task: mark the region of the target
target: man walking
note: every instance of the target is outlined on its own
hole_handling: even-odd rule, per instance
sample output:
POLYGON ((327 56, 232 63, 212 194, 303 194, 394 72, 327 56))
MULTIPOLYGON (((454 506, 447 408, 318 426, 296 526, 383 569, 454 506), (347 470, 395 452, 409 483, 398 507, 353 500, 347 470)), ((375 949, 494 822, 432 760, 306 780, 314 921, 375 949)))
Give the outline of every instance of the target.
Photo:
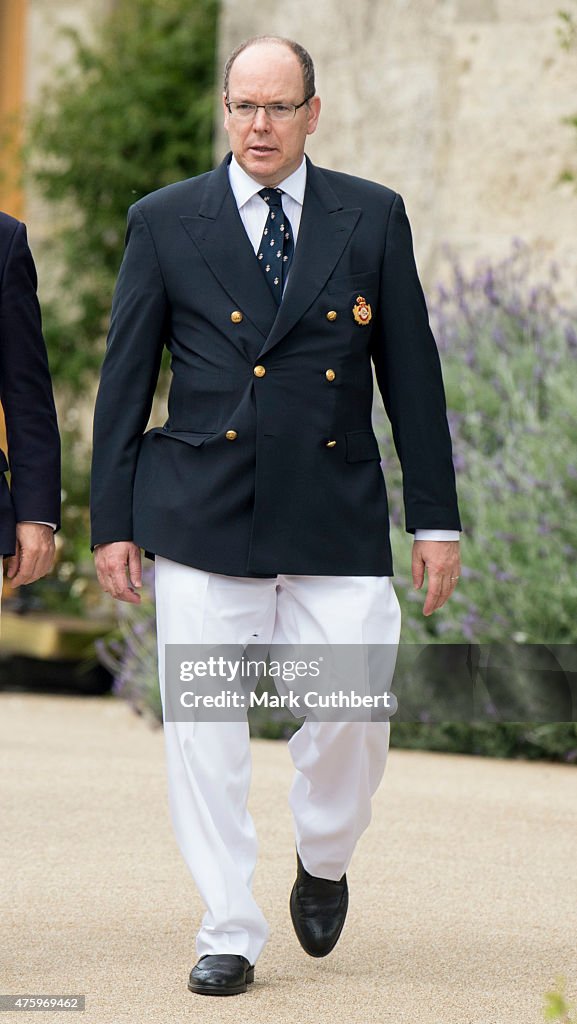
MULTIPOLYGON (((140 548, 154 553, 160 678, 166 716, 165 644, 398 644, 400 610, 393 587, 386 492, 371 418, 373 365, 402 465, 407 530, 415 534, 413 573, 416 586, 428 575, 425 615, 444 605, 459 578, 459 517, 439 360, 414 262, 409 224, 399 195, 381 185, 315 167, 304 155, 306 138, 317 129, 320 111, 311 57, 299 44, 272 36, 244 42, 227 61, 222 102, 232 152, 215 171, 155 192, 132 206, 95 414, 92 519, 97 572, 103 588, 120 600, 139 601, 140 548), (170 349, 172 373, 168 423, 145 433, 164 345, 170 349)), ((188 987, 196 993, 222 996, 246 991, 269 930, 251 891, 257 851, 254 826, 247 810, 250 756, 247 722, 164 721, 170 804, 179 843, 206 906, 188 987)), ((290 901, 291 916, 300 944, 313 957, 327 956, 340 936, 349 903, 346 872, 385 766, 389 734, 387 721, 307 721, 288 743, 296 770, 290 796, 297 848, 297 875, 290 901)))
POLYGON ((37 282, 35 267, 27 241, 25 225, 4 213, 0 213, 0 401, 4 411, 8 444, 9 464, 4 452, 0 450, 0 565, 4 554, 6 575, 13 587, 33 582, 49 572, 54 560, 54 531, 60 523, 60 442, 36 288, 37 282), (11 478, 9 487, 5 475, 9 467, 11 478))

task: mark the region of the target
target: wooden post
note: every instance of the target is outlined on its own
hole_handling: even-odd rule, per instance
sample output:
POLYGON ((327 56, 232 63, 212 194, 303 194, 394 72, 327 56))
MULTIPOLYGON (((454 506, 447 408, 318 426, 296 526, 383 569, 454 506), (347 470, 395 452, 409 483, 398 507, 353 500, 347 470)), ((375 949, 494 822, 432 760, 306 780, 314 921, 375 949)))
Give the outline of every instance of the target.
POLYGON ((26 29, 26 0, 1 0, 0 7, 0 210, 22 219, 24 203, 21 176, 22 172, 20 150, 22 139, 22 120, 25 86, 26 29))
MULTIPOLYGON (((22 171, 20 153, 22 138, 22 115, 24 103, 26 36, 26 0, 0 0, 0 210, 22 219, 24 202, 21 178, 22 171)), ((7 450, 4 418, 0 406, 0 448, 7 450)))

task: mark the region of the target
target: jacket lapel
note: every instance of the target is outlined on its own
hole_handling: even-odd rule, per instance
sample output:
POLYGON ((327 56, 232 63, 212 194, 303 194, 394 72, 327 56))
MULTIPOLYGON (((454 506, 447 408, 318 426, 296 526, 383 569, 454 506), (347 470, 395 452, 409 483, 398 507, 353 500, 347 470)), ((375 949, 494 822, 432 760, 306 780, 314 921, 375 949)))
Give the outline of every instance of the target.
POLYGON ((279 342, 296 324, 322 290, 349 240, 361 213, 361 209, 345 209, 324 175, 307 159, 307 183, 299 232, 289 279, 277 317, 259 356, 263 355, 279 342))
POLYGON ((277 306, 264 278, 241 220, 228 179, 229 154, 215 171, 207 177, 207 185, 197 216, 180 216, 184 228, 233 304, 247 316, 266 340, 259 355, 265 354, 293 328, 321 291, 345 248, 360 216, 361 209, 345 209, 323 173, 307 159, 307 183, 297 244, 289 278, 281 305, 277 306))
POLYGON ((229 295, 233 304, 255 325, 263 336, 267 338, 278 312, 278 308, 260 268, 240 217, 228 178, 228 155, 218 168, 208 177, 206 190, 197 216, 180 216, 181 223, 220 284, 229 295))

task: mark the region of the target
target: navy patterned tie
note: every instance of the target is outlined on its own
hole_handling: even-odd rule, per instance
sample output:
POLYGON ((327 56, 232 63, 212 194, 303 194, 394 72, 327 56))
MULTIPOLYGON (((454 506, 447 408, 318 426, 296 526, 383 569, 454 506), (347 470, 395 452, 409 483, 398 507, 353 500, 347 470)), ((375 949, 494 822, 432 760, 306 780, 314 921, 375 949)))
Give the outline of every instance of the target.
POLYGON ((261 242, 257 252, 257 258, 277 304, 281 302, 284 286, 294 253, 294 244, 292 228, 282 206, 282 190, 275 188, 264 188, 259 191, 259 195, 268 203, 269 211, 261 242))

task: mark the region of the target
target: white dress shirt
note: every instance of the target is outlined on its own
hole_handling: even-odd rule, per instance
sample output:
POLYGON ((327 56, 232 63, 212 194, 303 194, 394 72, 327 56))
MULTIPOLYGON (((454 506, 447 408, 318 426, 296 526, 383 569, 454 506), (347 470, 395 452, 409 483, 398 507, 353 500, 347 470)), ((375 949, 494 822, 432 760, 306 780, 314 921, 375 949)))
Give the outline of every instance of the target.
MULTIPOLYGON (((233 156, 229 166, 229 180, 238 208, 241 219, 256 255, 260 244, 268 216, 269 206, 258 193, 264 187, 246 173, 233 156)), ((301 166, 277 186, 283 191, 282 200, 283 209, 292 227, 295 249, 297 243, 306 186, 306 161, 304 157, 301 166)), ((460 539, 460 531, 417 529, 415 533, 415 540, 451 541, 460 539)))
MULTIPOLYGON (((242 222, 256 254, 261 241, 268 216, 269 206, 258 193, 263 187, 248 175, 241 167, 233 155, 229 168, 229 180, 239 211, 242 222)), ((304 158, 299 168, 277 186, 283 190, 282 201, 283 209, 292 227, 295 247, 297 242, 306 185, 306 161, 304 158)))

